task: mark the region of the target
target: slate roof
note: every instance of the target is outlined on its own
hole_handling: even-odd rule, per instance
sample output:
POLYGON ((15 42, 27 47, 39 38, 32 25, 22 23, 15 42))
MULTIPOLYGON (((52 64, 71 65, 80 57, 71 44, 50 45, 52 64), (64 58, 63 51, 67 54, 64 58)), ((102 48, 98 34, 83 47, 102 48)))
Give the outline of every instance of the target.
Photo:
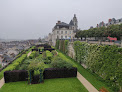
POLYGON ((74 24, 72 20, 71 20, 69 24, 70 25, 72 25, 73 27, 74 24))
POLYGON ((10 57, 9 56, 5 54, 3 55, 4 61, 12 61, 14 59, 10 57))
POLYGON ((64 22, 60 22, 62 23, 57 23, 54 28, 58 28, 56 27, 62 28, 64 27, 67 28, 68 30, 70 25, 64 22))
POLYGON ((24 49, 23 46, 17 46, 16 48, 20 50, 23 50, 24 49))

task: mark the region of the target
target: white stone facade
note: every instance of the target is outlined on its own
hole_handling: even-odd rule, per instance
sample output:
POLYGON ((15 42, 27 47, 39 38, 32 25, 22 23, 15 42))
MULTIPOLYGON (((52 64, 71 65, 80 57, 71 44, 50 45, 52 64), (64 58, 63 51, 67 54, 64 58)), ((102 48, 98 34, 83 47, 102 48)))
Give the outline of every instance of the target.
POLYGON ((71 20, 69 24, 59 21, 58 20, 58 24, 57 22, 55 26, 52 30, 51 38, 49 33, 48 38, 49 38, 53 39, 50 41, 52 41, 52 45, 55 46, 56 40, 57 39, 73 39, 74 38, 77 31, 78 26, 78 22, 75 14, 72 20, 71 20))

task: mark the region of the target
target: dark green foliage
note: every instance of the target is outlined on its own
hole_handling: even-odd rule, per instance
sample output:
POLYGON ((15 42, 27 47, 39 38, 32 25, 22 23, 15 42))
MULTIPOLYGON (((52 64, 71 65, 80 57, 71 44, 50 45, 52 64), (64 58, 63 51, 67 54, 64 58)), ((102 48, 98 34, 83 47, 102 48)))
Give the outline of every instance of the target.
POLYGON ((51 60, 53 56, 53 55, 50 51, 46 50, 46 56, 48 60, 51 60))
POLYGON ((69 41, 67 40, 66 39, 64 43, 65 47, 64 45, 65 50, 66 51, 64 51, 67 56, 68 52, 68 45, 69 41))
POLYGON ((53 61, 51 63, 52 67, 57 68, 68 68, 69 69, 73 67, 73 65, 72 64, 67 62, 61 58, 59 57, 55 57, 53 61))
POLYGON ((70 41, 66 40, 57 40, 56 43, 57 50, 58 49, 64 53, 67 54, 68 52, 68 42, 70 41), (58 46, 58 47, 57 48, 57 46, 58 46))
POLYGON ((0 68, 2 68, 2 65, 0 63, 0 68))
MULTIPOLYGON (((118 91, 122 86, 122 67, 121 69, 122 65, 122 48, 117 48, 119 47, 112 45, 114 46, 101 46, 94 44, 89 44, 84 42, 76 41, 74 42, 75 58, 76 56, 75 60, 79 63, 82 64, 82 63, 86 65, 86 66, 93 74, 95 73, 100 76, 100 77, 104 79, 102 81, 104 80, 113 91, 118 91)), ((60 41, 60 43, 59 47, 62 46, 62 47, 64 46, 62 41, 60 41)), ((60 48, 58 49, 64 53, 62 48, 60 48)))
POLYGON ((58 51, 58 55, 63 59, 65 58, 66 61, 72 63, 74 67, 77 67, 79 73, 85 77, 94 87, 98 90, 102 87, 106 88, 109 92, 115 92, 110 89, 113 87, 110 86, 108 87, 105 82, 101 77, 98 77, 100 76, 92 72, 88 69, 82 68, 84 67, 80 65, 82 64, 77 63, 76 61, 69 57, 70 56, 65 55, 58 50, 56 51, 58 51), (99 84, 99 85, 98 86, 98 84, 99 84))
POLYGON ((10 66, 5 69, 6 70, 7 70, 11 71, 16 69, 16 67, 20 66, 26 58, 28 56, 25 54, 23 54, 20 58, 16 59, 10 66))
POLYGON ((11 82, 22 81, 27 81, 28 76, 28 72, 25 70, 16 70, 12 71, 5 71, 4 73, 5 83, 11 82))
POLYGON ((44 61, 45 64, 50 64, 51 62, 52 61, 47 59, 45 60, 44 61))
POLYGON ((64 52, 64 40, 60 40, 60 45, 59 43, 60 51, 64 52))
POLYGON ((106 27, 95 28, 87 30, 85 30, 77 32, 75 36, 78 38, 81 38, 82 40, 82 37, 86 37, 84 38, 89 37, 107 37, 108 35, 112 37, 117 37, 118 40, 120 40, 120 38, 122 35, 122 24, 118 25, 111 25, 106 28, 106 27))
POLYGON ((28 78, 28 82, 31 83, 40 83, 40 79, 42 82, 43 78, 44 65, 43 61, 38 60, 40 59, 36 59, 30 63, 28 67, 28 75, 29 73, 28 78), (39 78, 39 74, 41 73, 41 78, 39 78), (36 75, 38 76, 33 76, 36 75), (40 71, 41 71, 41 72, 40 73, 40 71), (39 79, 36 79, 37 78, 39 79))
POLYGON ((35 51, 34 51, 30 54, 29 59, 32 59, 36 57, 37 56, 37 52, 35 51))
POLYGON ((55 48, 58 49, 59 49, 59 40, 56 40, 56 43, 55 48))
POLYGON ((53 56, 53 55, 50 51, 46 50, 46 51, 42 53, 43 58, 42 56, 42 58, 45 60, 51 60, 53 56))
POLYGON ((46 56, 47 58, 46 53, 46 52, 45 50, 42 54, 42 57, 45 61, 47 59, 46 56))
POLYGON ((36 59, 30 63, 28 67, 28 69, 29 71, 34 70, 40 70, 40 69, 44 70, 44 63, 37 59, 36 59))
POLYGON ((53 55, 54 56, 58 55, 57 54, 56 50, 52 50, 54 51, 51 51, 53 55))
POLYGON ((77 68, 75 67, 73 67, 69 69, 65 68, 46 68, 44 71, 44 79, 48 79, 57 78, 63 78, 72 77, 76 77, 77 75, 77 68))
POLYGON ((122 68, 121 69, 122 65, 122 48, 117 48, 119 47, 112 45, 114 46, 99 46, 95 44, 91 44, 91 45, 87 43, 82 43, 78 41, 77 41, 75 42, 74 43, 74 48, 76 55, 76 61, 79 62, 84 63, 88 68, 89 69, 94 73, 95 73, 102 77, 107 83, 111 85, 114 91, 116 91, 120 88, 122 84, 121 85, 122 81, 122 70, 121 72, 122 68))

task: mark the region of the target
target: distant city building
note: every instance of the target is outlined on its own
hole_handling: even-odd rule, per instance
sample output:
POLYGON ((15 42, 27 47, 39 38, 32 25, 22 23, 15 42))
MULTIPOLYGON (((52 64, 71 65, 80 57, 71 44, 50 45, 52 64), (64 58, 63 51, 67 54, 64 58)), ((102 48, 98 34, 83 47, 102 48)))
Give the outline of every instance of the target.
POLYGON ((103 21, 99 23, 99 27, 104 27, 105 25, 105 23, 103 21))
POLYGON ((48 35, 48 41, 51 46, 52 44, 52 34, 50 32, 48 35))
POLYGON ((113 25, 118 24, 122 24, 122 17, 121 19, 117 19, 117 20, 114 18, 110 19, 108 19, 108 23, 104 23, 103 21, 98 24, 97 23, 97 28, 102 27, 106 27, 110 25, 111 25, 115 24, 113 25))
POLYGON ((19 53, 20 52, 23 50, 25 50, 29 48, 33 45, 34 45, 39 41, 35 39, 32 40, 28 40, 18 41, 12 41, 0 42, 0 63, 3 67, 4 66, 14 59, 19 53))
POLYGON ((121 19, 117 19, 116 22, 116 24, 122 24, 122 17, 121 19))
POLYGON ((71 20, 69 24, 68 24, 64 22, 58 21, 54 27, 52 31, 53 32, 49 34, 48 37, 49 39, 47 40, 52 41, 52 45, 55 46, 56 40, 57 39, 73 39, 74 38, 76 33, 78 30, 78 23, 76 15, 74 13, 74 16, 72 20, 71 20))

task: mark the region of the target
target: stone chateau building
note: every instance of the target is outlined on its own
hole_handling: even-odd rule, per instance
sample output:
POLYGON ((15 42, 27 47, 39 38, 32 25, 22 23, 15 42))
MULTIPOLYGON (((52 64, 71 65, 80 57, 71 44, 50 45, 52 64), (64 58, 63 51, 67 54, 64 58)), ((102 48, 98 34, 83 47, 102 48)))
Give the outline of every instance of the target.
POLYGON ((75 37, 75 35, 78 30, 78 23, 77 18, 75 13, 73 19, 68 23, 70 24, 68 24, 64 22, 58 21, 52 30, 52 33, 49 33, 48 38, 49 45, 50 44, 52 45, 55 46, 56 40, 59 39, 74 39, 75 37))

